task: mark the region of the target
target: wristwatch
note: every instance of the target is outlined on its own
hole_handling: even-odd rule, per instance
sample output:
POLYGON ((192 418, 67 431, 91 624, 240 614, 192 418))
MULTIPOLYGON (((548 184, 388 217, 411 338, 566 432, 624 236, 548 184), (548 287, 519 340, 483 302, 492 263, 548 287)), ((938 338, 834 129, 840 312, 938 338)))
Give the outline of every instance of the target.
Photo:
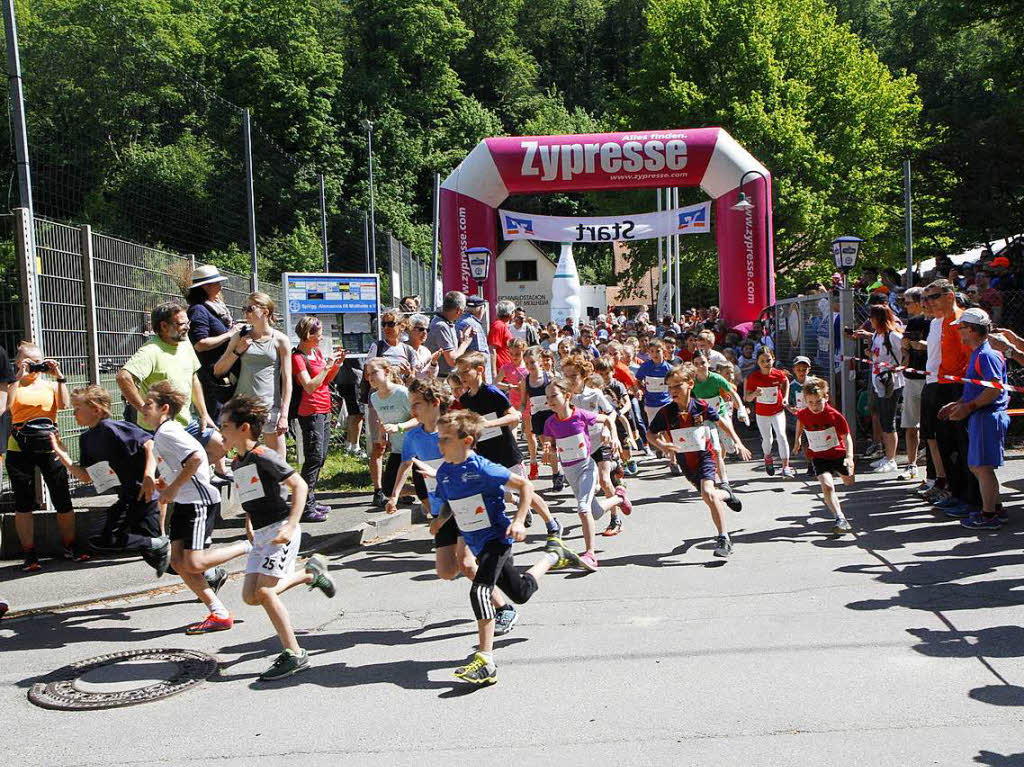
POLYGON ((59 378, 55 378, 54 381, 60 384, 63 384, 67 382, 67 379, 63 377, 59 378))

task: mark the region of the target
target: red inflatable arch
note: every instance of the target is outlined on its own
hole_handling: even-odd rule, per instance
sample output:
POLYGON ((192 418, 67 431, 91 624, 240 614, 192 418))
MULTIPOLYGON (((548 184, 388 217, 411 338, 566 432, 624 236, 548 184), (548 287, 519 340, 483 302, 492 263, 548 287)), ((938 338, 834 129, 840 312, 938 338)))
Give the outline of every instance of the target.
MULTIPOLYGON (((767 170, 721 128, 573 135, 489 138, 479 143, 443 183, 441 193, 441 231, 443 282, 445 290, 478 291, 462 256, 467 248, 484 247, 497 254, 497 207, 511 194, 663 187, 701 187, 714 201, 713 221, 719 258, 720 304, 723 316, 733 324, 756 319, 764 307, 774 303, 771 207, 771 177, 767 170), (754 209, 735 211, 742 178, 744 192, 754 209)), ((496 270, 491 269, 483 294, 493 304, 496 298, 496 270)))

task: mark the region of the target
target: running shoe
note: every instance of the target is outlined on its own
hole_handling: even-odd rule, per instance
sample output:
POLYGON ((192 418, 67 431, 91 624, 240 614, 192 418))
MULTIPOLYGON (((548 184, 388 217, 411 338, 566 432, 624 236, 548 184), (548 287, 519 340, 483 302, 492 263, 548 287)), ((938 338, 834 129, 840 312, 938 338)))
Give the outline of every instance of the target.
POLYGON ((20 568, 22 572, 36 572, 41 570, 41 565, 37 556, 34 551, 25 554, 23 564, 20 568))
POLYGON ((977 512, 971 506, 965 503, 958 503, 942 507, 943 512, 947 517, 963 519, 968 518, 971 514, 977 512))
POLYGON ((552 477, 552 491, 557 493, 562 491, 564 489, 566 482, 564 475, 559 472, 554 474, 552 477))
POLYGON ((0 598, 0 619, 2 619, 4 615, 8 612, 9 608, 9 604, 6 599, 0 598))
POLYGON ((219 566, 214 568, 214 573, 212 577, 206 577, 207 584, 216 595, 228 579, 228 574, 225 568, 219 566))
POLYGON ((795 478, 795 471, 789 466, 783 466, 780 472, 780 476, 791 478, 795 478))
POLYGON ((495 636, 502 636, 510 632, 518 621, 518 615, 517 611, 513 605, 508 604, 496 610, 495 619, 495 628, 494 632, 495 636))
POLYGON ((368 453, 361 447, 357 447, 351 454, 354 458, 361 460, 367 460, 369 457, 368 453))
POLYGON ((672 461, 669 465, 669 469, 672 475, 678 476, 682 474, 682 470, 676 461, 672 461))
POLYGON ((631 459, 631 460, 627 462, 625 470, 628 476, 636 477, 639 473, 639 468, 635 459, 631 459))
POLYGON ((378 489, 374 491, 371 503, 374 507, 382 509, 386 506, 387 499, 383 489, 378 489))
POLYGON ((328 598, 333 598, 336 594, 336 587, 333 581, 328 574, 328 567, 326 558, 320 554, 314 554, 306 563, 304 568, 307 573, 311 573, 314 576, 309 585, 309 590, 318 589, 328 598))
POLYGON ((908 481, 917 480, 919 477, 918 468, 916 465, 910 464, 905 467, 898 477, 899 480, 908 481))
POLYGON ((1009 521, 1009 516, 1008 512, 1004 508, 1001 503, 996 505, 996 513, 999 519, 1004 523, 1009 521))
POLYGON ((730 488, 725 501, 726 506, 736 513, 742 511, 742 503, 740 500, 730 488))
POLYGON ((941 503, 945 503, 953 499, 951 492, 947 489, 943 488, 932 494, 929 500, 936 506, 941 503))
POLYGON ((545 549, 547 552, 554 553, 559 556, 559 561, 554 565, 552 569, 558 569, 569 566, 580 568, 587 569, 583 563, 581 557, 559 539, 548 539, 545 549))
POLYGON ((845 518, 835 520, 832 529, 832 533, 836 535, 843 535, 848 533, 852 533, 852 527, 850 522, 845 518))
POLYGON ((320 511, 316 508, 305 512, 301 515, 300 520, 301 523, 319 523, 327 521, 328 517, 326 513, 320 511))
POLYGON ((774 476, 775 472, 774 462, 771 456, 769 456, 764 459, 765 469, 766 473, 770 476, 774 476))
POLYGON ((733 547, 731 540, 727 536, 721 535, 716 537, 716 545, 712 555, 722 558, 727 558, 732 553, 733 547))
POLYGON ((497 683, 496 665, 477 652, 476 652, 466 665, 455 669, 454 676, 468 683, 476 685, 491 685, 497 683))
POLYGON ((888 461, 888 460, 884 455, 879 458, 873 461, 869 464, 872 469, 876 468, 880 466, 888 461))
POLYGON ((944 497, 934 503, 935 506, 940 509, 944 509, 954 507, 960 505, 962 501, 947 493, 944 497))
POLYGON ((591 573, 596 572, 599 566, 599 563, 595 555, 591 552, 585 552, 583 555, 579 556, 579 562, 581 567, 591 573))
POLYGON ((614 537, 621 533, 622 529, 622 522, 621 518, 617 516, 613 516, 609 521, 608 525, 601 535, 605 537, 614 537))
POLYGON ((89 554, 82 549, 75 543, 69 546, 65 546, 63 550, 63 555, 64 559, 79 563, 88 561, 90 558, 89 554))
POLYGON ((888 460, 874 468, 874 473, 891 473, 898 470, 898 464, 893 460, 888 460))
POLYGON ((539 465, 536 463, 531 463, 528 476, 528 479, 532 481, 537 479, 539 472, 539 465))
POLYGON ((625 488, 620 486, 615 488, 615 495, 622 499, 619 507, 624 515, 630 515, 633 509, 633 505, 627 496, 625 488))
POLYGON ((332 509, 332 507, 328 505, 318 503, 314 505, 314 509, 326 515, 330 513, 332 509))
POLYGON ((230 615, 226 618, 219 618, 211 613, 204 621, 187 626, 185 633, 188 635, 196 635, 221 631, 225 631, 231 629, 233 625, 233 619, 230 615))
POLYGON ((155 568, 157 578, 163 577, 169 567, 171 550, 170 541, 166 535, 158 539, 162 542, 157 548, 153 549, 149 552, 153 560, 149 563, 155 568))
POLYGON ((987 515, 982 512, 972 512, 969 517, 961 520, 960 524, 966 528, 988 530, 997 530, 1001 528, 1004 523, 999 517, 998 512, 990 515, 987 515))
POLYGON ((881 453, 883 449, 880 443, 872 441, 867 446, 862 454, 862 458, 871 458, 881 453))
POLYGON ((277 657, 269 669, 259 676, 259 681, 274 681, 282 679, 309 668, 308 650, 303 649, 297 654, 287 648, 277 657))
POLYGON ((564 528, 562 523, 559 519, 552 517, 552 524, 555 526, 554 529, 548 528, 547 531, 547 538, 549 541, 553 538, 561 540, 564 528))
POLYGON ((528 510, 523 523, 525 528, 531 528, 533 523, 534 517, 532 510, 528 510))

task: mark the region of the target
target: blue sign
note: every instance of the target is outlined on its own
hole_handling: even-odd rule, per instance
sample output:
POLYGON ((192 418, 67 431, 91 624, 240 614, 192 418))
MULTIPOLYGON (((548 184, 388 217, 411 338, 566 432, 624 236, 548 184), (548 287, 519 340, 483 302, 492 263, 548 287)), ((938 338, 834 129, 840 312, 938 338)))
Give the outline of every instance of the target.
POLYGON ((678 230, 682 231, 695 230, 708 230, 707 211, 707 207, 702 207, 695 210, 689 210, 678 213, 678 230))
POLYGON ((285 288, 289 314, 319 314, 378 313, 376 278, 369 276, 322 275, 287 275, 285 288))

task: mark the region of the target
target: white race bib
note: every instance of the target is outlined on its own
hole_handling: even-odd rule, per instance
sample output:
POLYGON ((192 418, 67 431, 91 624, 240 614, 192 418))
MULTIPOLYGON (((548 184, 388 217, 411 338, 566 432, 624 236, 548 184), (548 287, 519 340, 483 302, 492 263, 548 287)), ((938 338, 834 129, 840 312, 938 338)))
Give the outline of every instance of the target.
POLYGON ((665 382, 665 377, 648 376, 644 380, 646 390, 650 393, 662 393, 667 391, 667 386, 665 382))
POLYGON ((234 491, 238 493, 239 501, 243 503, 261 499, 265 497, 263 486, 258 474, 257 466, 253 463, 234 470, 234 491))
POLYGON ((670 434, 672 443, 684 452, 697 452, 706 450, 708 437, 707 427, 704 425, 679 429, 671 429, 670 434))
MULTIPOLYGON (((429 493, 433 493, 436 491, 437 483, 436 476, 431 476, 424 474, 422 474, 427 489, 429 493)), ((421 462, 429 466, 436 471, 444 462, 443 458, 426 460, 424 459, 417 459, 421 462)))
POLYGON ((804 409, 806 406, 804 399, 803 391, 796 392, 795 402, 796 400, 796 409, 799 410, 804 409))
POLYGON ((542 394, 529 397, 532 412, 537 413, 550 410, 545 394, 542 394))
MULTIPOLYGON (((478 442, 483 442, 501 436, 501 427, 489 427, 484 429, 483 429, 478 439, 478 442)), ((483 415, 484 420, 489 421, 497 420, 498 416, 495 412, 494 412, 483 415)))
POLYGON ((835 427, 829 427, 825 429, 812 431, 805 430, 808 442, 809 449, 814 452, 824 452, 841 446, 835 427))
POLYGON ((779 393, 779 388, 774 386, 772 387, 758 387, 757 403, 767 405, 774 405, 778 403, 779 393))
POLYGON ((107 461, 100 461, 86 468, 87 471, 98 494, 103 494, 109 491, 120 487, 120 482, 116 474, 107 461))
POLYGON ((563 437, 556 439, 556 453, 559 461, 565 463, 578 461, 588 456, 586 441, 584 435, 580 434, 563 437))
POLYGON ((450 500, 448 502, 452 510, 459 528, 462 532, 473 532, 487 528, 491 524, 484 500, 481 494, 476 494, 465 498, 450 500))
POLYGON ((714 397, 708 398, 705 400, 712 410, 719 412, 721 411, 722 396, 716 396, 714 397))

